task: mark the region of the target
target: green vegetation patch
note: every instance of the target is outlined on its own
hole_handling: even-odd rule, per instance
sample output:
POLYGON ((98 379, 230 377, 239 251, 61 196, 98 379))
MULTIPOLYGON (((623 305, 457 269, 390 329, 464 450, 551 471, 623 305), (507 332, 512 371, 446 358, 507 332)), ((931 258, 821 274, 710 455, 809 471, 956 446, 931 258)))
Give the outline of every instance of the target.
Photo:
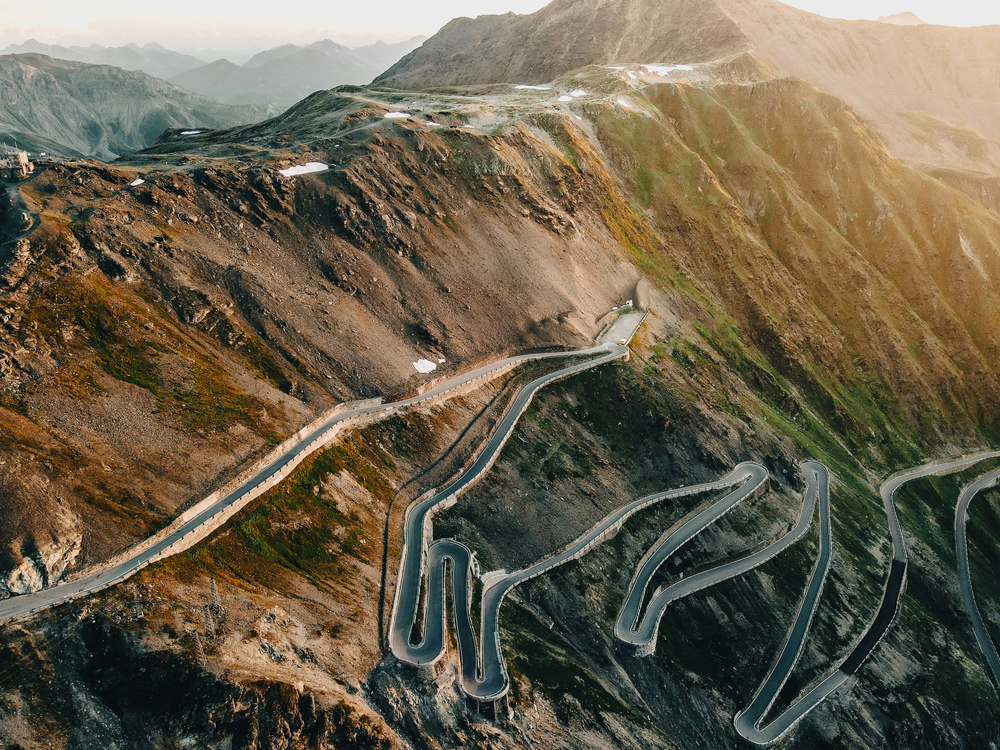
MULTIPOLYGON (((70 330, 77 329, 71 345, 79 347, 82 338, 92 351, 100 369, 113 379, 142 388, 157 398, 157 411, 177 419, 184 427, 194 429, 225 428, 240 423, 268 440, 276 439, 275 427, 267 417, 267 405, 259 399, 239 390, 223 367, 181 334, 173 325, 164 310, 151 302, 131 298, 93 274, 85 279, 70 276, 50 286, 33 299, 25 317, 25 330, 35 336, 47 338, 55 348, 67 346, 61 337, 68 321, 72 321, 70 330)), ((88 374, 93 396, 102 392, 100 385, 88 374)), ((261 355, 262 369, 274 371, 274 364, 261 355)))
POLYGON ((574 707, 568 703, 568 698, 573 698, 586 710, 596 713, 606 711, 640 720, 640 715, 616 695, 594 674, 584 664, 584 660, 576 655, 569 641, 543 624, 532 609, 511 598, 507 602, 507 609, 502 619, 502 642, 510 645, 505 650, 511 681, 513 702, 520 705, 530 705, 530 695, 523 695, 521 684, 523 679, 529 680, 532 688, 540 691, 559 708, 572 714, 574 707))

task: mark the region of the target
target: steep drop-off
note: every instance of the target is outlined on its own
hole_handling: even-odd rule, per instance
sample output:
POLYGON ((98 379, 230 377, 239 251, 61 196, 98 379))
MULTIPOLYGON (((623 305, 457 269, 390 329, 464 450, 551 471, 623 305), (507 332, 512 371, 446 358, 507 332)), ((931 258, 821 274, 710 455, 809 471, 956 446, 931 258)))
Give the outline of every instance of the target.
MULTIPOLYGON (((680 554, 668 576, 774 538, 795 515, 798 458, 824 460, 834 473, 834 569, 803 664, 779 701, 788 701, 850 647, 876 609, 887 566, 888 537, 875 489, 878 477, 936 455, 993 442, 1000 403, 1000 221, 970 198, 898 160, 844 102, 793 78, 704 86, 626 83, 617 72, 589 68, 547 90, 465 97, 340 91, 315 94, 275 120, 238 130, 166 138, 116 166, 75 161, 45 170, 20 188, 31 229, 12 205, 3 249, 0 423, 5 449, 4 537, 10 572, 25 564, 44 582, 65 572, 36 559, 35 549, 77 549, 69 574, 137 540, 203 494, 238 464, 336 401, 402 390, 423 382, 411 362, 444 359, 441 372, 515 349, 580 344, 596 333, 607 310, 631 296, 651 311, 631 362, 568 381, 540 398, 486 480, 440 520, 439 533, 453 533, 482 555, 484 566, 512 568, 555 550, 614 508, 647 492, 719 476, 739 459, 765 462, 775 489, 680 554), (326 172, 285 179, 275 169, 310 160, 328 163, 326 172), (557 94, 593 91, 558 104, 557 94)), ((611 627, 633 564, 656 536, 691 508, 671 506, 635 519, 618 539, 511 598, 501 619, 514 688, 514 722, 481 722, 465 705, 450 673, 428 684, 385 657, 383 636, 406 503, 454 473, 482 438, 515 386, 503 382, 458 402, 370 427, 322 453, 206 543, 74 608, 4 632, 12 657, 0 730, 9 743, 104 747, 89 732, 97 714, 134 748, 192 741, 203 746, 309 747, 314 699, 337 721, 395 746, 440 747, 683 746, 732 746, 732 719, 765 672, 800 595, 813 543, 670 611, 654 659, 638 659, 613 644, 611 627), (173 668, 195 676, 168 704, 108 689, 138 665, 156 675, 173 668), (286 688, 245 687, 256 679, 296 686, 303 696, 281 725, 269 719, 286 688), (106 632, 107 653, 93 648, 94 632, 106 632)), ((1000 717, 963 619, 947 536, 955 503, 945 483, 899 501, 914 563, 900 620, 847 697, 808 716, 791 746, 978 747, 995 738, 1000 717)))

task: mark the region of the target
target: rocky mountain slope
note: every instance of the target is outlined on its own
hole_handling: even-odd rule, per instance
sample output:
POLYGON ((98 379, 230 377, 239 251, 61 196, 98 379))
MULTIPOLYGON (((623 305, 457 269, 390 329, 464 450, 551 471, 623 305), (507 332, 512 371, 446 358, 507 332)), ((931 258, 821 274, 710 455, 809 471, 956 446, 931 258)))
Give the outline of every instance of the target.
MULTIPOLYGON (((963 170, 969 178, 986 176, 1000 174, 1000 71, 996 64, 996 51, 1000 46, 1000 27, 960 28, 827 19, 771 0, 557 0, 534 14, 457 19, 377 79, 383 85, 405 89, 496 83, 539 84, 584 65, 693 64, 751 51, 784 76, 797 76, 844 100, 876 127, 895 154, 920 165, 963 170)), ((1000 206, 1000 197, 991 193, 991 206, 1000 206)))
POLYGON ((169 128, 223 128, 257 121, 277 111, 264 105, 244 106, 224 105, 138 71, 128 71, 113 67, 58 60, 37 54, 0 56, 0 133, 9 142, 15 140, 24 149, 58 155, 81 155, 109 159, 147 146, 169 128))
POLYGON ((172 81, 186 89, 232 104, 264 103, 289 106, 313 92, 342 84, 366 84, 424 41, 426 37, 416 37, 408 41, 392 44, 382 42, 353 49, 325 40, 304 46, 289 44, 259 53, 242 66, 221 60, 191 69, 173 77, 172 81))
MULTIPOLYGON (((577 345, 596 335, 609 309, 630 296, 651 310, 630 362, 564 382, 540 397, 484 482, 439 520, 436 533, 466 540, 488 567, 513 567, 553 550, 611 509, 650 491, 717 477, 741 459, 765 461, 775 489, 687 549, 667 576, 765 542, 795 517, 801 458, 823 459, 834 473, 834 566, 802 665, 778 701, 788 703, 852 645, 876 610, 886 575, 888 535, 875 488, 880 477, 929 457, 995 444, 1000 406, 1000 219, 968 197, 898 159, 849 106, 800 79, 778 77, 761 61, 743 56, 697 71, 698 87, 639 69, 586 68, 542 90, 499 89, 474 96, 345 90, 316 93, 275 119, 243 128, 185 136, 171 131, 148 149, 110 166, 81 160, 50 167, 20 186, 6 211, 0 257, 0 414, 4 567, 9 588, 38 586, 100 562, 161 526, 266 448, 336 401, 402 392, 426 381, 412 362, 444 359, 439 374, 514 350, 577 345), (277 169, 321 161, 329 170, 292 178, 277 169)), ((91 599, 3 629, 7 669, 0 677, 0 737, 24 747, 164 747, 733 747, 732 714, 747 702, 785 632, 813 556, 814 537, 752 574, 692 597, 665 618, 655 658, 639 659, 610 640, 611 626, 635 561, 658 535, 699 502, 679 503, 635 519, 617 540, 509 597, 502 616, 514 719, 487 721, 465 704, 450 670, 429 683, 391 660, 383 641, 406 504, 458 471, 502 411, 517 383, 503 380, 462 399, 367 428, 322 452, 205 543, 91 599)), ((1000 711, 962 614, 949 533, 959 480, 937 480, 899 500, 913 563, 900 617, 849 693, 809 714, 786 747, 990 747, 1000 731, 1000 711)), ((1000 555, 1000 520, 984 514, 976 555, 1000 555)), ((1000 591, 980 569, 984 612, 995 629, 1000 591)))

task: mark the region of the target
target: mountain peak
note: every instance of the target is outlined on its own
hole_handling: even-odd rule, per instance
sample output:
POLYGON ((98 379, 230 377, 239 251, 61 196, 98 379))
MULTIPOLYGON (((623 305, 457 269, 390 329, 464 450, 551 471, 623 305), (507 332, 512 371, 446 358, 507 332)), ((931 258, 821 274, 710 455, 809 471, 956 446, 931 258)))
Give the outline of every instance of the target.
POLYGON ((876 21, 882 23, 903 26, 907 26, 928 25, 913 12, 907 11, 877 18, 876 21))

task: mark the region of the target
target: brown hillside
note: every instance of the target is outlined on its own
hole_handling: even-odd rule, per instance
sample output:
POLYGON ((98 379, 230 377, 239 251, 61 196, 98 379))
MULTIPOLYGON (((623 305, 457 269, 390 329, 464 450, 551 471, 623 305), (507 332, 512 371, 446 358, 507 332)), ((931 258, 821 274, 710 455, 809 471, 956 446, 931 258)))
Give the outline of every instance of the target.
MULTIPOLYGON (((633 296, 651 310, 630 362, 567 381, 542 395, 486 480, 442 518, 439 531, 464 539, 495 567, 523 564, 563 543, 606 512, 645 493, 718 476, 740 459, 763 460, 773 472, 774 491, 690 550, 695 566, 770 539, 795 515, 801 458, 823 459, 834 473, 835 563, 801 672, 788 684, 792 699, 865 629, 882 593, 888 540, 875 479, 928 457, 996 444, 1000 396, 1000 220, 976 202, 896 158, 849 106, 798 78, 731 84, 642 83, 623 72, 590 67, 543 90, 474 96, 319 92, 275 120, 238 130, 187 136, 170 132, 151 149, 113 166, 78 161, 53 166, 19 186, 30 223, 11 205, 2 248, 0 458, 11 467, 0 495, 5 571, 35 570, 37 586, 102 559, 166 522, 247 460, 337 400, 395 393, 427 381, 411 365, 419 357, 445 359, 442 373, 513 350, 587 343, 610 308, 633 296), (276 169, 309 161, 329 163, 328 171, 286 179, 276 169), (557 95, 580 88, 592 92, 558 103, 557 95)), ((9 681, 0 683, 0 735, 7 744, 63 746, 309 747, 314 733, 335 746, 497 747, 541 747, 617 747, 734 746, 732 719, 772 660, 812 563, 809 540, 765 568, 680 605, 665 619, 658 656, 639 660, 610 642, 610 624, 641 548, 692 508, 680 503, 637 520, 620 539, 509 598, 503 640, 514 680, 515 724, 478 722, 446 673, 430 684, 382 657, 380 603, 389 601, 405 503, 456 471, 502 409, 509 390, 485 389, 462 402, 371 427, 324 451, 205 543, 110 590, 9 634, 9 681), (331 738, 337 727, 356 728, 354 745, 331 738)), ((953 748, 956 735, 985 746, 1000 730, 1000 717, 951 581, 953 502, 943 493, 899 502, 913 559, 903 613, 848 695, 809 715, 787 744, 804 750, 837 736, 848 746, 953 748)), ((750 74, 749 55, 725 64, 750 74)))

